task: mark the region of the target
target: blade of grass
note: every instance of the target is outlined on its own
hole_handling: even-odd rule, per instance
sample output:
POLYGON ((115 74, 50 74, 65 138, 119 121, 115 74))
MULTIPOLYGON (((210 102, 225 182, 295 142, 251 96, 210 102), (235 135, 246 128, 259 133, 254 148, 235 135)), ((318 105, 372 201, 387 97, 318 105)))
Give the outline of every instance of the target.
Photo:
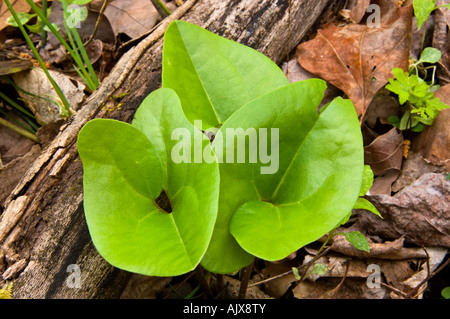
MULTIPOLYGON (((64 6, 65 3, 61 3, 63 4, 63 18, 64 25, 68 39, 75 55, 76 55, 78 61, 82 61, 79 51, 76 44, 74 40, 73 41, 72 33, 66 22, 68 18, 67 15, 67 6, 68 5, 64 6)), ((77 63, 78 69, 74 66, 78 73, 91 91, 91 92, 95 90, 97 86, 95 84, 91 78, 88 71, 86 70, 85 65, 83 62, 80 64, 77 63), (81 71, 81 75, 80 73, 79 71, 81 71)))
POLYGON ((86 83, 90 80, 93 81, 88 77, 89 78, 85 78, 85 77, 79 68, 74 65, 75 66, 73 66, 75 70, 85 83, 86 83))
POLYGON ((162 1, 158 0, 151 0, 151 1, 155 8, 161 16, 163 19, 170 15, 171 13, 171 11, 166 7, 162 1))
POLYGON ((10 104, 12 106, 25 115, 29 116, 30 117, 35 119, 35 115, 26 110, 11 99, 2 92, 0 92, 0 97, 10 104))
MULTIPOLYGON (((12 116, 6 112, 4 111, 0 108, 0 113, 2 114, 17 124, 22 127, 26 130, 33 134, 37 133, 36 132, 36 131, 26 125, 22 122, 21 122, 17 119, 12 116)), ((23 117, 22 119, 24 119, 23 117)))
POLYGON ((65 116, 71 116, 70 105, 65 96, 58 85, 51 76, 48 71, 36 48, 31 40, 28 35, 16 13, 11 4, 9 0, 5 0, 5 4, 6 4, 14 19, 18 25, 21 32, 34 55, 56 92, 58 96, 61 100, 63 104, 63 108, 61 108, 61 114, 65 116))
POLYGON ((67 34, 72 33, 72 34, 75 39, 77 46, 77 47, 80 52, 86 66, 88 68, 90 77, 94 83, 95 87, 99 87, 99 82, 88 56, 83 43, 76 28, 74 27, 69 27, 66 22, 68 17, 67 16, 67 2, 64 0, 62 0, 63 7, 64 11, 64 23, 66 30, 67 34))
MULTIPOLYGON (((28 127, 26 126, 22 123, 18 121, 14 118, 9 116, 8 114, 4 112, 0 109, 0 111, 12 120, 23 127, 27 130, 33 133, 37 133, 36 132, 39 128, 33 121, 34 117, 32 118, 25 114, 20 114, 22 120, 24 120, 30 126, 28 127)), ((18 106, 20 107, 17 103, 11 100, 8 104, 17 109, 16 106, 18 106)))
MULTIPOLYGON (((78 65, 78 69, 75 65, 74 67, 83 80, 91 91, 91 92, 95 90, 97 86, 95 85, 93 81, 89 75, 89 73, 86 69, 83 63, 80 64, 82 65, 78 65)), ((66 22, 64 22, 65 27, 68 38, 71 45, 74 49, 74 53, 81 62, 82 59, 77 49, 76 50, 77 47, 71 33, 66 24, 66 22)))
MULTIPOLYGON (((42 31, 41 36, 42 38, 41 42, 43 48, 46 44, 47 38, 47 32, 44 27, 43 29, 42 27, 42 31)), ((48 8, 47 0, 42 0, 42 13, 46 18, 47 16, 47 6, 48 8)))
POLYGON ((4 126, 29 139, 37 143, 39 142, 35 134, 21 128, 10 122, 9 122, 2 118, 0 118, 0 124, 4 126))
POLYGON ((77 55, 68 43, 64 39, 61 35, 45 16, 42 13, 37 5, 31 0, 26 0, 27 2, 30 6, 38 15, 41 20, 56 37, 65 48, 77 65, 83 72, 84 75, 85 73, 85 77, 88 77, 89 75, 86 70, 85 71, 84 65, 79 55, 77 55))

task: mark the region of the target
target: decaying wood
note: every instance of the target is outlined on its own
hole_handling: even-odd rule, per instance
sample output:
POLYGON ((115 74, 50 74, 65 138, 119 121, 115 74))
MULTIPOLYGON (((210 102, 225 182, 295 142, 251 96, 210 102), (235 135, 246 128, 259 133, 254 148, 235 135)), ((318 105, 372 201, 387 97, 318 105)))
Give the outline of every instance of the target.
POLYGON ((82 165, 77 153, 76 140, 79 131, 86 122, 96 117, 107 117, 129 122, 132 118, 136 109, 147 95, 160 86, 161 70, 162 36, 169 22, 175 19, 182 19, 196 24, 225 37, 250 46, 265 54, 278 63, 296 46, 332 1, 326 0, 275 0, 188 0, 147 37, 123 56, 110 74, 77 114, 61 127, 59 134, 42 152, 5 202, 3 215, 0 221, 0 272, 4 279, 14 280, 13 298, 118 298, 125 286, 130 274, 109 265, 96 251, 91 241, 84 217, 83 204, 82 165), (122 100, 122 107, 118 108, 111 96, 129 92, 122 100), (79 286, 73 284, 74 269, 78 269, 80 275, 79 286))

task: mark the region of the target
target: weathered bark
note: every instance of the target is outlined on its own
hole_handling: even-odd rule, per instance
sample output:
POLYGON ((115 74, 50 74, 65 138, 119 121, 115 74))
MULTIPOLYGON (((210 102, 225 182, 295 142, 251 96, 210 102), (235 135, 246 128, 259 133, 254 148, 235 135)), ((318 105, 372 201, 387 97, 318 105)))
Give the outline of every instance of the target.
MULTIPOLYGON (((5 209, 0 222, 0 271, 4 279, 14 279, 13 298, 117 298, 123 290, 130 274, 109 265, 96 251, 91 241, 84 217, 83 207, 82 166, 77 153, 76 140, 78 132, 85 123, 95 117, 107 117, 129 122, 132 118, 136 109, 147 95, 160 86, 161 70, 162 36, 171 15, 155 31, 122 57, 111 73, 91 96, 82 109, 61 128, 59 134, 42 152, 5 202, 5 209), (81 277, 81 289, 70 284, 72 264, 79 266, 81 277), (123 107, 114 109, 114 100, 110 96, 129 91, 131 93, 122 99, 123 107)), ((225 0, 189 0, 172 15, 179 15, 184 20, 197 24, 225 37, 250 46, 265 54, 278 63, 296 46, 321 15, 330 0, 225 0)))

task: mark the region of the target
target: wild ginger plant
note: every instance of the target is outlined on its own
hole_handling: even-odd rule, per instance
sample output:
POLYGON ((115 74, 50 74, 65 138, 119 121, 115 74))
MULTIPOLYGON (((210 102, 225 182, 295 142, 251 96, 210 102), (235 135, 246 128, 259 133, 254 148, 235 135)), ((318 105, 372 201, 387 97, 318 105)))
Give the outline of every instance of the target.
POLYGON ((271 261, 281 259, 333 230, 357 204, 362 187, 364 165, 362 136, 356 111, 350 100, 337 98, 317 112, 326 88, 325 81, 313 79, 290 84, 278 66, 262 54, 250 48, 221 37, 187 22, 175 21, 168 28, 164 37, 162 87, 149 95, 139 107, 131 124, 105 119, 89 121, 78 134, 78 149, 84 168, 84 205, 87 223, 94 244, 102 256, 115 267, 151 276, 173 276, 188 272, 201 265, 209 271, 217 273, 232 273, 250 264, 255 257, 271 261))

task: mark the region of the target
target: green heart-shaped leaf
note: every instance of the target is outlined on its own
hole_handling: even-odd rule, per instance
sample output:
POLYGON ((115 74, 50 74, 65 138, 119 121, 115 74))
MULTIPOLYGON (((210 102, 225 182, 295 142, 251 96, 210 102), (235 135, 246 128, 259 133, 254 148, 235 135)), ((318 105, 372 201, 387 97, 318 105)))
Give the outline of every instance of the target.
MULTIPOLYGON (((265 144, 272 157, 270 164, 261 154, 256 163, 231 163, 227 161, 219 165, 221 178, 221 186, 218 217, 211 242, 202 264, 207 269, 217 272, 230 272, 238 269, 251 261, 252 255, 268 260, 282 259, 302 246, 317 239, 330 230, 346 216, 356 202, 360 190, 363 170, 363 149, 359 122, 353 105, 349 100, 335 99, 320 115, 316 110, 321 101, 326 86, 323 80, 308 80, 286 86, 252 101, 233 114, 224 124, 219 131, 225 136, 227 129, 243 128, 240 137, 245 135, 246 130, 254 128, 257 132, 259 147, 265 144), (273 129, 278 129, 278 146, 273 147, 275 133, 264 135, 264 127, 269 133, 273 129), (233 242, 232 235, 237 241, 233 242)), ((224 159, 231 149, 237 156, 239 145, 234 139, 224 138, 224 159)), ((213 145, 217 148, 218 141, 216 136, 213 145)))
POLYGON ((414 13, 417 19, 417 26, 419 30, 424 22, 427 20, 431 13, 435 8, 436 4, 436 0, 414 0, 413 3, 414 13))
POLYGON ((250 263, 254 255, 269 260, 280 259, 301 246, 303 242, 315 240, 336 225, 352 208, 358 195, 361 184, 363 164, 363 153, 360 129, 354 108, 349 101, 336 100, 319 116, 317 109, 322 99, 326 86, 323 80, 308 80, 289 85, 269 93, 248 103, 235 113, 223 124, 213 143, 217 155, 222 157, 219 166, 221 178, 219 202, 219 211, 211 243, 201 263, 208 270, 221 273, 233 272, 250 263), (272 159, 260 155, 256 163, 250 163, 250 155, 246 154, 246 163, 237 163, 237 156, 240 143, 235 143, 253 129, 257 130, 258 152, 265 148, 269 151, 262 155, 272 154, 272 159), (278 232, 275 239, 273 224, 260 217, 270 211, 271 204, 286 206, 286 219, 283 230, 290 228, 290 234, 278 232), (318 218, 312 230, 304 233, 289 227, 289 216, 293 216, 293 225, 302 224, 304 220, 310 221, 310 207, 316 200, 322 219, 318 218), (342 198, 339 204, 327 199, 333 187, 341 187, 342 194, 337 192, 336 198, 342 198), (263 215, 255 214, 250 222, 252 214, 243 213, 253 206, 261 210, 263 215), (237 127, 242 129, 235 138, 226 138, 227 129, 236 131, 237 127), (272 135, 272 129, 278 129, 278 146, 272 146, 272 139, 276 140, 276 132, 272 135), (232 148, 235 158, 233 163, 225 159, 232 148), (335 214, 330 214, 327 210, 327 204, 331 205, 330 210, 338 209, 335 214), (265 252, 261 253, 258 248, 248 244, 251 240, 265 252), (245 204, 241 212, 237 211, 240 206, 245 204), (233 226, 230 233, 230 225, 233 217, 233 226), (296 202, 304 204, 292 207, 296 202), (300 211, 309 210, 301 216, 300 211), (217 152, 223 148, 223 154, 217 152), (224 140, 222 148, 219 143, 224 140), (264 201, 254 203, 250 201, 264 201))
POLYGON ((249 101, 264 94, 289 83, 285 76, 278 66, 266 56, 251 48, 221 37, 193 24, 181 21, 174 21, 169 26, 164 37, 162 86, 174 89, 180 98, 186 116, 192 123, 196 120, 202 120, 203 129, 216 127, 224 122, 233 113, 249 101))
POLYGON ((188 122, 183 113, 179 100, 171 89, 161 89, 154 92, 147 97, 137 111, 132 125, 112 120, 100 119, 91 121, 84 126, 78 137, 78 150, 84 166, 84 204, 87 223, 95 246, 103 257, 114 266, 130 271, 147 275, 160 276, 172 276, 188 272, 196 267, 205 253, 211 236, 217 213, 219 175, 217 163, 194 163, 194 149, 197 145, 202 151, 210 148, 209 140, 188 122), (183 151, 190 153, 187 157, 181 157, 187 161, 178 163, 172 159, 172 149, 177 146, 183 146, 183 151), (156 201, 163 190, 170 201, 171 213, 163 211, 156 201), (172 140, 172 132, 177 129, 183 133, 180 141, 172 140))

